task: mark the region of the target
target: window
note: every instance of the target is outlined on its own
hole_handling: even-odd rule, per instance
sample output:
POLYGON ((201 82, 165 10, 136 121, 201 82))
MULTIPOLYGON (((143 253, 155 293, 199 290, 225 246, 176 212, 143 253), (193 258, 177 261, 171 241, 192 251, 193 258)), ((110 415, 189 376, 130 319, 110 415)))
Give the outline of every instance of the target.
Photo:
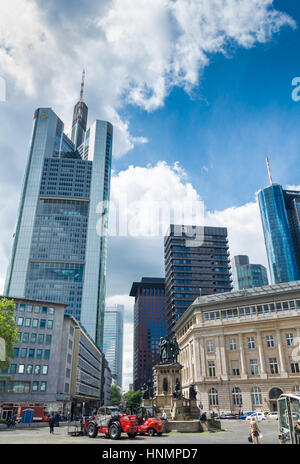
POLYGON ((42 369, 42 373, 43 375, 47 375, 48 373, 48 365, 43 365, 42 369))
POLYGON ((45 328, 46 326, 46 319, 41 319, 40 322, 40 328, 45 328))
POLYGON ((44 359, 49 359, 50 357, 50 350, 44 350, 44 359))
POLYGON ((34 358, 35 354, 35 349, 29 349, 28 356, 30 358, 34 358))
POLYGON ((5 382, 4 381, 0 381, 0 393, 3 393, 5 390, 5 382))
POLYGON ((17 326, 23 326, 23 324, 24 318, 22 317, 18 317, 17 320, 17 326))
POLYGON ((41 349, 37 349, 36 352, 36 357, 37 359, 41 359, 42 358, 42 354, 43 350, 41 349))
POLYGON ((42 308, 42 314, 47 314, 48 308, 44 306, 42 308))
POLYGON ((14 358, 18 357, 19 355, 19 348, 14 348, 14 358))
POLYGON ((291 372, 294 373, 299 373, 299 366, 298 362, 291 362, 291 372))
POLYGON ((31 318, 25 318, 25 327, 30 327, 31 325, 31 318))
POLYGON ((32 384, 32 391, 34 392, 38 391, 39 383, 38 381, 33 381, 32 384))
POLYGON ((69 391, 69 383, 65 383, 65 393, 68 393, 69 391))
POLYGON ((52 315, 54 314, 54 308, 50 307, 49 310, 49 314, 52 315))
POLYGON ((15 382, 10 381, 9 383, 8 381, 8 392, 21 393, 28 393, 29 391, 30 386, 30 382, 17 381, 15 382))
POLYGON ((52 340, 52 335, 46 335, 46 338, 45 343, 47 344, 51 344, 52 340))
POLYGON ((20 364, 18 367, 18 374, 24 374, 25 366, 24 364, 20 364))
POLYGON ((37 338, 37 334, 35 333, 31 333, 30 340, 31 343, 36 343, 37 338))
POLYGON ((69 345, 69 349, 72 349, 73 344, 71 340, 69 340, 69 344, 67 345, 69 345))
POLYGON ((38 344, 43 344, 44 342, 44 334, 38 334, 38 344))
POLYGON ((68 377, 69 379, 70 375, 70 369, 68 368, 66 368, 66 377, 68 377))
POLYGON ((274 341, 274 339, 272 335, 267 335, 266 337, 267 347, 270 348, 274 347, 275 346, 274 341))
POLYGON ((299 385, 295 385, 293 388, 293 393, 300 394, 300 386, 299 385))
POLYGON ((33 366, 32 364, 28 364, 26 367, 26 374, 31 375, 33 371, 33 366))
POLYGON ((74 332, 74 328, 72 327, 70 327, 70 335, 73 336, 74 332))
POLYGON ((207 341, 207 352, 209 353, 214 352, 214 344, 212 340, 208 340, 210 341, 207 341))
POLYGON ((255 342, 254 337, 248 337, 248 349, 254 349, 255 347, 255 342))
POLYGON ((271 374, 278 374, 278 366, 277 359, 274 357, 270 358, 269 357, 269 362, 270 370, 271 374))
POLYGON ((236 351, 237 347, 236 340, 237 339, 234 338, 230 339, 230 350, 232 351, 236 351))
POLYGON ((19 304, 19 311, 25 311, 25 304, 19 304))
POLYGON ((258 375, 259 371, 258 370, 258 364, 257 359, 250 359, 250 374, 253 375, 258 375))
POLYGON ((9 373, 11 374, 15 374, 17 369, 17 365, 15 364, 11 364, 10 367, 9 373))
POLYGON ((294 346, 294 338, 293 333, 288 333, 287 332, 286 337, 287 346, 294 346))
POLYGON ((70 363, 71 363, 72 357, 69 353, 67 356, 67 362, 70 363))
POLYGON ((29 333, 24 332, 22 338, 22 342, 27 343, 29 340, 29 333))
POLYGON ((208 362, 208 364, 209 376, 214 377, 216 376, 215 370, 215 366, 214 362, 208 362))
POLYGON ((239 406, 242 405, 242 393, 239 387, 234 387, 232 391, 232 395, 233 405, 239 406))
POLYGON ((252 403, 253 406, 260 405, 262 405, 262 398, 261 391, 259 387, 253 387, 251 391, 251 395, 252 403))
POLYGON ((240 375, 239 363, 236 359, 236 361, 232 361, 231 363, 232 371, 232 375, 240 375))
POLYGON ((35 365, 34 369, 34 373, 35 375, 39 375, 41 370, 41 366, 39 365, 35 365))
POLYGON ((53 320, 48 320, 47 323, 47 327, 48 329, 52 329, 53 327, 53 320))
POLYGON ((39 319, 34 318, 32 321, 32 326, 33 328, 37 328, 38 326, 39 319))
POLYGON ((20 357, 22 358, 26 358, 27 356, 27 348, 22 348, 20 351, 20 357))
POLYGON ((212 406, 218 406, 218 392, 215 388, 211 388, 208 393, 209 399, 209 405, 212 406))
POLYGON ((34 313, 39 313, 40 311, 40 307, 38 306, 34 306, 34 313))
POLYGON ((30 312, 31 314, 32 310, 32 305, 27 305, 27 312, 30 312))
POLYGON ((42 381, 40 384, 40 391, 42 392, 46 392, 47 383, 46 381, 42 381))

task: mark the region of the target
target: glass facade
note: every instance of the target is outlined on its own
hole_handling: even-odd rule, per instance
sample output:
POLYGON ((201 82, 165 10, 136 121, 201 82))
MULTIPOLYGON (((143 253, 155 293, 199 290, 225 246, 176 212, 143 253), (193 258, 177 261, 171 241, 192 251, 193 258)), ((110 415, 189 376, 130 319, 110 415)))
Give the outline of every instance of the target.
POLYGON ((298 280, 299 276, 291 233, 288 220, 284 198, 282 187, 276 183, 258 192, 258 198, 267 253, 271 280, 274 284, 298 280))
MULTIPOLYGON (((18 220, 10 263, 5 284, 5 295, 15 297, 23 297, 68 304, 66 312, 81 322, 89 334, 101 348, 103 337, 103 316, 104 312, 108 207, 103 214, 96 206, 104 200, 109 200, 113 129, 110 123, 96 120, 85 134, 86 123, 77 122, 73 127, 80 128, 80 135, 76 134, 76 146, 64 132, 64 124, 50 108, 41 108, 35 111, 32 137, 21 196, 18 220), (82 143, 78 145, 79 138, 82 143)), ((78 112, 74 110, 74 114, 78 116, 78 112)))
MULTIPOLYGON (((233 265, 232 269, 233 271, 233 275, 234 289, 237 290, 258 287, 268 285, 268 280, 267 271, 265 267, 259 264, 250 264, 248 256, 247 264, 239 264, 245 261, 240 259, 240 256, 235 256, 233 261, 233 265)), ((242 258, 246 258, 243 255, 242 258)))
POLYGON ((124 305, 117 305, 114 307, 108 307, 105 309, 104 322, 104 329, 103 350, 106 360, 107 360, 112 374, 115 378, 115 383, 122 389, 122 375, 123 353, 123 321, 124 305))

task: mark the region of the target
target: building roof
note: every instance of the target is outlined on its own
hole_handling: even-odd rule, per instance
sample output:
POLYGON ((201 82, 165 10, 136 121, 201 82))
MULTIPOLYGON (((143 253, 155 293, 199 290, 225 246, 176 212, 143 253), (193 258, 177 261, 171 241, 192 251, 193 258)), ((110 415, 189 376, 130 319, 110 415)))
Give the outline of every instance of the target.
POLYGON ((148 288, 164 288, 165 284, 165 279, 163 278, 143 277, 140 282, 133 282, 129 295, 134 297, 137 296, 137 292, 139 288, 142 288, 146 286, 148 288))
POLYGON ((176 328, 182 321, 182 320, 187 318, 195 306, 201 306, 205 307, 211 305, 226 303, 235 304, 240 300, 251 299, 259 297, 270 296, 278 294, 282 294, 296 291, 300 291, 300 280, 296 281, 289 282, 258 287, 248 289, 244 289, 236 291, 227 292, 220 294, 215 294, 197 297, 195 301, 192 304, 185 312, 181 318, 176 324, 174 328, 176 328))
POLYGON ((69 304, 54 302, 46 300, 40 300, 22 297, 12 296, 0 295, 0 299, 5 298, 6 298, 9 300, 16 300, 33 303, 38 303, 39 305, 52 306, 50 305, 56 306, 60 306, 66 308, 68 305, 69 304))

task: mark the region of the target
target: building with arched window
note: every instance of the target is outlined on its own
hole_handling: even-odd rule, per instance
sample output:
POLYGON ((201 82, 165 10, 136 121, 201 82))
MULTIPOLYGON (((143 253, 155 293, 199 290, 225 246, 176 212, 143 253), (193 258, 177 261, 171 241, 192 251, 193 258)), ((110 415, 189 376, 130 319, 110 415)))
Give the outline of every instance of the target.
POLYGON ((179 361, 182 366, 182 388, 184 396, 188 397, 189 387, 193 384, 198 393, 197 402, 207 411, 239 413, 241 411, 275 411, 277 407, 277 400, 282 393, 300 393, 300 281, 242 290, 234 292, 198 297, 182 316, 175 326, 175 331, 180 350, 179 361))

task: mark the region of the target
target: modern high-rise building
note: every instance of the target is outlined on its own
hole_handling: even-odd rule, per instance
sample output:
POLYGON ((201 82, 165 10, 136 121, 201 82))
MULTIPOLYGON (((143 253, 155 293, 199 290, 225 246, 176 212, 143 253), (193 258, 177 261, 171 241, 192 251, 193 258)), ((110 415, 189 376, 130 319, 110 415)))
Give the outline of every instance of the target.
POLYGON ((144 383, 153 382, 153 368, 159 361, 159 350, 158 346, 161 337, 165 337, 167 332, 166 315, 165 286, 165 279, 161 278, 149 278, 143 277, 140 282, 134 282, 129 295, 135 298, 134 313, 134 364, 133 385, 135 390, 140 389, 144 383))
POLYGON ((297 235, 297 227, 294 221, 298 213, 298 203, 296 199, 292 200, 289 195, 284 193, 281 185, 274 184, 259 191, 258 198, 266 248, 271 279, 273 284, 299 280, 299 271, 297 266, 295 249, 297 249, 295 236, 297 235), (289 213, 287 213, 287 204, 288 206, 289 213), (295 237, 293 242, 292 233, 295 237))
POLYGON ((259 264, 250 264, 249 256, 245 255, 238 255, 234 257, 232 269, 234 290, 237 290, 264 286, 268 285, 268 281, 267 270, 263 265, 259 264))
POLYGON ((229 248, 227 238, 227 228, 217 227, 208 227, 176 225, 172 224, 164 240, 167 308, 167 312, 168 334, 170 335, 175 324, 186 310, 194 301, 198 296, 227 292, 232 290, 232 284, 230 266, 229 248))
POLYGON ((113 307, 105 307, 104 324, 103 351, 108 363, 116 385, 122 388, 122 376, 123 354, 123 323, 124 305, 117 305, 113 307))
POLYGON ((283 190, 283 195, 284 197, 287 214, 290 229, 292 238, 298 271, 300 277, 300 191, 283 190))
POLYGON ((40 108, 35 111, 27 164, 21 194, 17 224, 10 263, 7 274, 5 286, 5 295, 50 301, 68 304, 66 312, 80 321, 94 341, 101 348, 103 340, 103 319, 104 315, 108 214, 107 201, 110 195, 110 185, 113 127, 109 122, 97 120, 86 130, 88 108, 83 101, 83 82, 79 102, 75 105, 72 129, 72 141, 64 132, 64 124, 51 108, 40 108))

